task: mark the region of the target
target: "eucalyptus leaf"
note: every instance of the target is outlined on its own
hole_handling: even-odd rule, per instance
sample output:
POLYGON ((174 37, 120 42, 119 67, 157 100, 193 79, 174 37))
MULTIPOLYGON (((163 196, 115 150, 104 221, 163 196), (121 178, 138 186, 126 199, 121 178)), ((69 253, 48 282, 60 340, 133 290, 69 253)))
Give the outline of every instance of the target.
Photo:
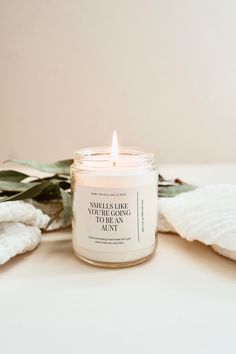
POLYGON ((69 181, 70 179, 70 175, 66 175, 54 174, 54 175, 47 177, 39 178, 39 180, 43 179, 44 180, 50 180, 54 179, 60 181, 69 181))
POLYGON ((23 183, 19 182, 3 181, 0 180, 0 191, 20 192, 23 191, 24 191, 33 186, 39 184, 37 183, 23 183))
POLYGON ((51 184, 38 196, 34 198, 38 201, 41 201, 55 199, 61 199, 60 187, 61 188, 65 190, 69 190, 70 188, 70 184, 69 179, 67 182, 65 179, 55 178, 51 178, 47 179, 47 178, 42 180, 51 182, 51 184))
POLYGON ((63 204, 64 212, 64 221, 65 225, 67 224, 70 219, 72 215, 71 197, 71 195, 65 191, 61 188, 60 187, 60 191, 63 204))
POLYGON ((70 167, 74 160, 70 159, 66 159, 68 160, 64 160, 58 161, 54 163, 43 163, 31 160, 11 160, 11 162, 13 162, 17 164, 22 165, 26 167, 30 167, 44 172, 59 174, 69 175, 70 173, 70 167))
MULTIPOLYGON (((43 163, 35 161, 21 160, 13 160, 13 162, 23 166, 28 167, 52 174, 51 176, 42 178, 35 177, 13 170, 6 170, 0 171, 0 202, 18 200, 33 199, 39 202, 45 202, 52 203, 52 200, 62 200, 63 208, 60 207, 50 220, 47 226, 47 228, 56 220, 63 211, 64 220, 65 226, 69 222, 72 216, 72 211, 70 189, 70 167, 74 160, 69 159, 67 160, 62 160, 55 163, 43 163), (21 182, 27 178, 27 183, 21 182), (31 181, 30 183, 27 177, 31 177, 31 181)), ((173 197, 179 194, 193 190, 198 187, 192 185, 188 185, 179 179, 171 180, 167 180, 161 175, 159 175, 158 188, 158 197, 173 197)))
POLYGON ((158 188, 158 197, 173 197, 181 193, 188 192, 193 190, 197 188, 196 186, 184 184, 183 185, 179 185, 167 186, 169 187, 165 186, 166 187, 160 186, 158 188))
POLYGON ((51 183, 55 184, 59 186, 64 189, 69 189, 70 187, 70 180, 68 180, 57 178, 52 178, 50 179, 49 179, 51 183))
POLYGON ((0 191, 0 198, 5 200, 6 197, 9 197, 14 195, 18 193, 19 192, 5 191, 0 191))
POLYGON ((51 224, 53 224, 53 222, 55 222, 63 211, 63 208, 60 208, 60 209, 56 211, 52 217, 50 219, 45 229, 46 230, 48 229, 51 224))
POLYGON ((45 182, 37 183, 37 184, 32 186, 25 190, 19 193, 15 194, 14 195, 1 200, 0 201, 0 202, 11 201, 20 200, 37 197, 39 195, 49 186, 52 184, 48 181, 45 182))
POLYGON ((26 178, 29 177, 27 174, 12 170, 4 170, 0 171, 0 181, 7 181, 16 182, 20 182, 26 178))
POLYGON ((59 177, 61 176, 54 175, 53 176, 45 178, 39 178, 35 180, 34 181, 34 182, 49 181, 52 183, 57 185, 61 183, 61 182, 65 182, 68 183, 69 179, 67 178, 68 179, 62 178, 59 177))

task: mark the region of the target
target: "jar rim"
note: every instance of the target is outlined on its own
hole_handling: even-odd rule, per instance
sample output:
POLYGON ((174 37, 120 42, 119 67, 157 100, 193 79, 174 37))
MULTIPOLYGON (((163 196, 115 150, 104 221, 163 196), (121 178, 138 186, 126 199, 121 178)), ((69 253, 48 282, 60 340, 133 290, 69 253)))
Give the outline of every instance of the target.
POLYGON ((74 167, 78 166, 79 169, 106 169, 110 169, 111 166, 116 166, 122 168, 127 168, 131 169, 136 168, 149 168, 152 166, 156 165, 154 159, 154 153, 147 153, 137 148, 133 147, 123 147, 119 148, 119 156, 118 160, 114 162, 111 158, 111 146, 107 147, 101 147, 83 148, 78 150, 74 152, 74 167))
MULTIPOLYGON (((111 147, 105 146, 107 147, 94 147, 82 148, 74 152, 74 157, 75 161, 95 161, 99 162, 99 161, 103 162, 112 160, 111 159, 111 147)), ((135 147, 122 147, 120 148, 119 149, 119 157, 121 158, 127 156, 131 156, 133 162, 153 162, 154 158, 154 154, 153 153, 145 152, 135 147)))

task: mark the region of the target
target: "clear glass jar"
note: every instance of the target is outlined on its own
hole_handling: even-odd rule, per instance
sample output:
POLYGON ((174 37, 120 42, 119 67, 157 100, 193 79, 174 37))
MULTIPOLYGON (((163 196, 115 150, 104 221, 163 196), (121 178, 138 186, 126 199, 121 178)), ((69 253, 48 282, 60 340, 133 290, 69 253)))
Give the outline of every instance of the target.
POLYGON ((74 163, 71 167, 73 214, 72 226, 73 230, 73 250, 78 257, 87 262, 94 265, 108 267, 123 267, 138 264, 150 258, 155 252, 157 241, 156 231, 157 227, 157 193, 158 177, 153 154, 147 153, 131 148, 120 148, 119 157, 115 164, 111 159, 111 147, 95 148, 82 149, 74 153, 74 163))

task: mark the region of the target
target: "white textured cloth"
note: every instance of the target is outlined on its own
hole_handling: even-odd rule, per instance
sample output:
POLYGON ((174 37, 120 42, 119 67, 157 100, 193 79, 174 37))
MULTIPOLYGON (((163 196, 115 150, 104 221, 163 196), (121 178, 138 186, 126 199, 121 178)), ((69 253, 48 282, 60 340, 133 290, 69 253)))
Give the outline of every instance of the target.
POLYGON ((3 222, 11 223, 12 222, 18 222, 38 227, 38 228, 42 228, 46 226, 49 220, 49 218, 47 215, 43 214, 41 210, 37 209, 32 205, 23 201, 10 201, 8 202, 0 203, 0 223, 3 222))
MULTIPOLYGON (((209 185, 211 186, 201 187, 193 191, 184 193, 172 198, 161 198, 159 201, 159 218, 158 229, 162 232, 174 232, 189 241, 197 240, 211 246, 217 252, 236 261, 236 185, 209 185)), ((46 227, 50 218, 47 214, 50 215, 60 208, 58 202, 46 205, 33 202, 33 204, 21 201, 13 201, 9 202, 0 203, 0 266, 16 255, 22 253, 32 250, 39 244, 41 236, 41 229, 46 227)), ((50 226, 49 230, 57 229, 63 227, 63 220, 61 218, 50 226)))
POLYGON ((27 225, 20 223, 4 223, 3 221, 0 225, 0 265, 4 264, 11 258, 18 254, 33 250, 40 242, 41 232, 39 228, 32 226, 27 225))
MULTIPOLYGON (((26 201, 12 201, 0 203, 0 265, 4 264, 11 258, 18 254, 24 253, 32 250, 37 247, 41 239, 41 230, 47 226, 51 216, 63 207, 62 206, 60 201, 52 201, 49 203, 39 203, 30 199, 26 201)), ((48 231, 59 229, 69 225, 64 225, 63 215, 62 215, 47 228, 48 231)))
POLYGON ((32 250, 39 244, 41 236, 41 229, 46 226, 49 220, 49 216, 42 213, 42 211, 30 204, 22 201, 10 201, 8 202, 0 203, 0 265, 3 264, 16 255, 22 253, 32 250))
POLYGON ((200 187, 193 191, 184 193, 172 198, 161 198, 159 204, 159 231, 166 232, 176 232, 182 237, 189 241, 197 240, 211 246, 217 252, 236 261, 236 185, 210 185, 205 187, 200 187))

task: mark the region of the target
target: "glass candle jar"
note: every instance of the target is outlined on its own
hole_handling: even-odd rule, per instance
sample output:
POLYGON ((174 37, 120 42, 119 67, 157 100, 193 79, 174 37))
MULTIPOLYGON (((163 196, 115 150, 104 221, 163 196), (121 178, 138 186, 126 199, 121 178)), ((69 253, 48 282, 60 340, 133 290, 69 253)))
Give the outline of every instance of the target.
POLYGON ((94 148, 82 149, 74 153, 74 163, 71 167, 73 214, 72 226, 73 230, 73 249, 75 254, 83 260, 94 265, 109 267, 121 267, 134 265, 145 261, 154 254, 156 247, 157 213, 157 185, 158 181, 157 170, 153 161, 154 155, 129 148, 120 148, 119 157, 115 163, 111 161, 111 147, 104 148, 94 148))

